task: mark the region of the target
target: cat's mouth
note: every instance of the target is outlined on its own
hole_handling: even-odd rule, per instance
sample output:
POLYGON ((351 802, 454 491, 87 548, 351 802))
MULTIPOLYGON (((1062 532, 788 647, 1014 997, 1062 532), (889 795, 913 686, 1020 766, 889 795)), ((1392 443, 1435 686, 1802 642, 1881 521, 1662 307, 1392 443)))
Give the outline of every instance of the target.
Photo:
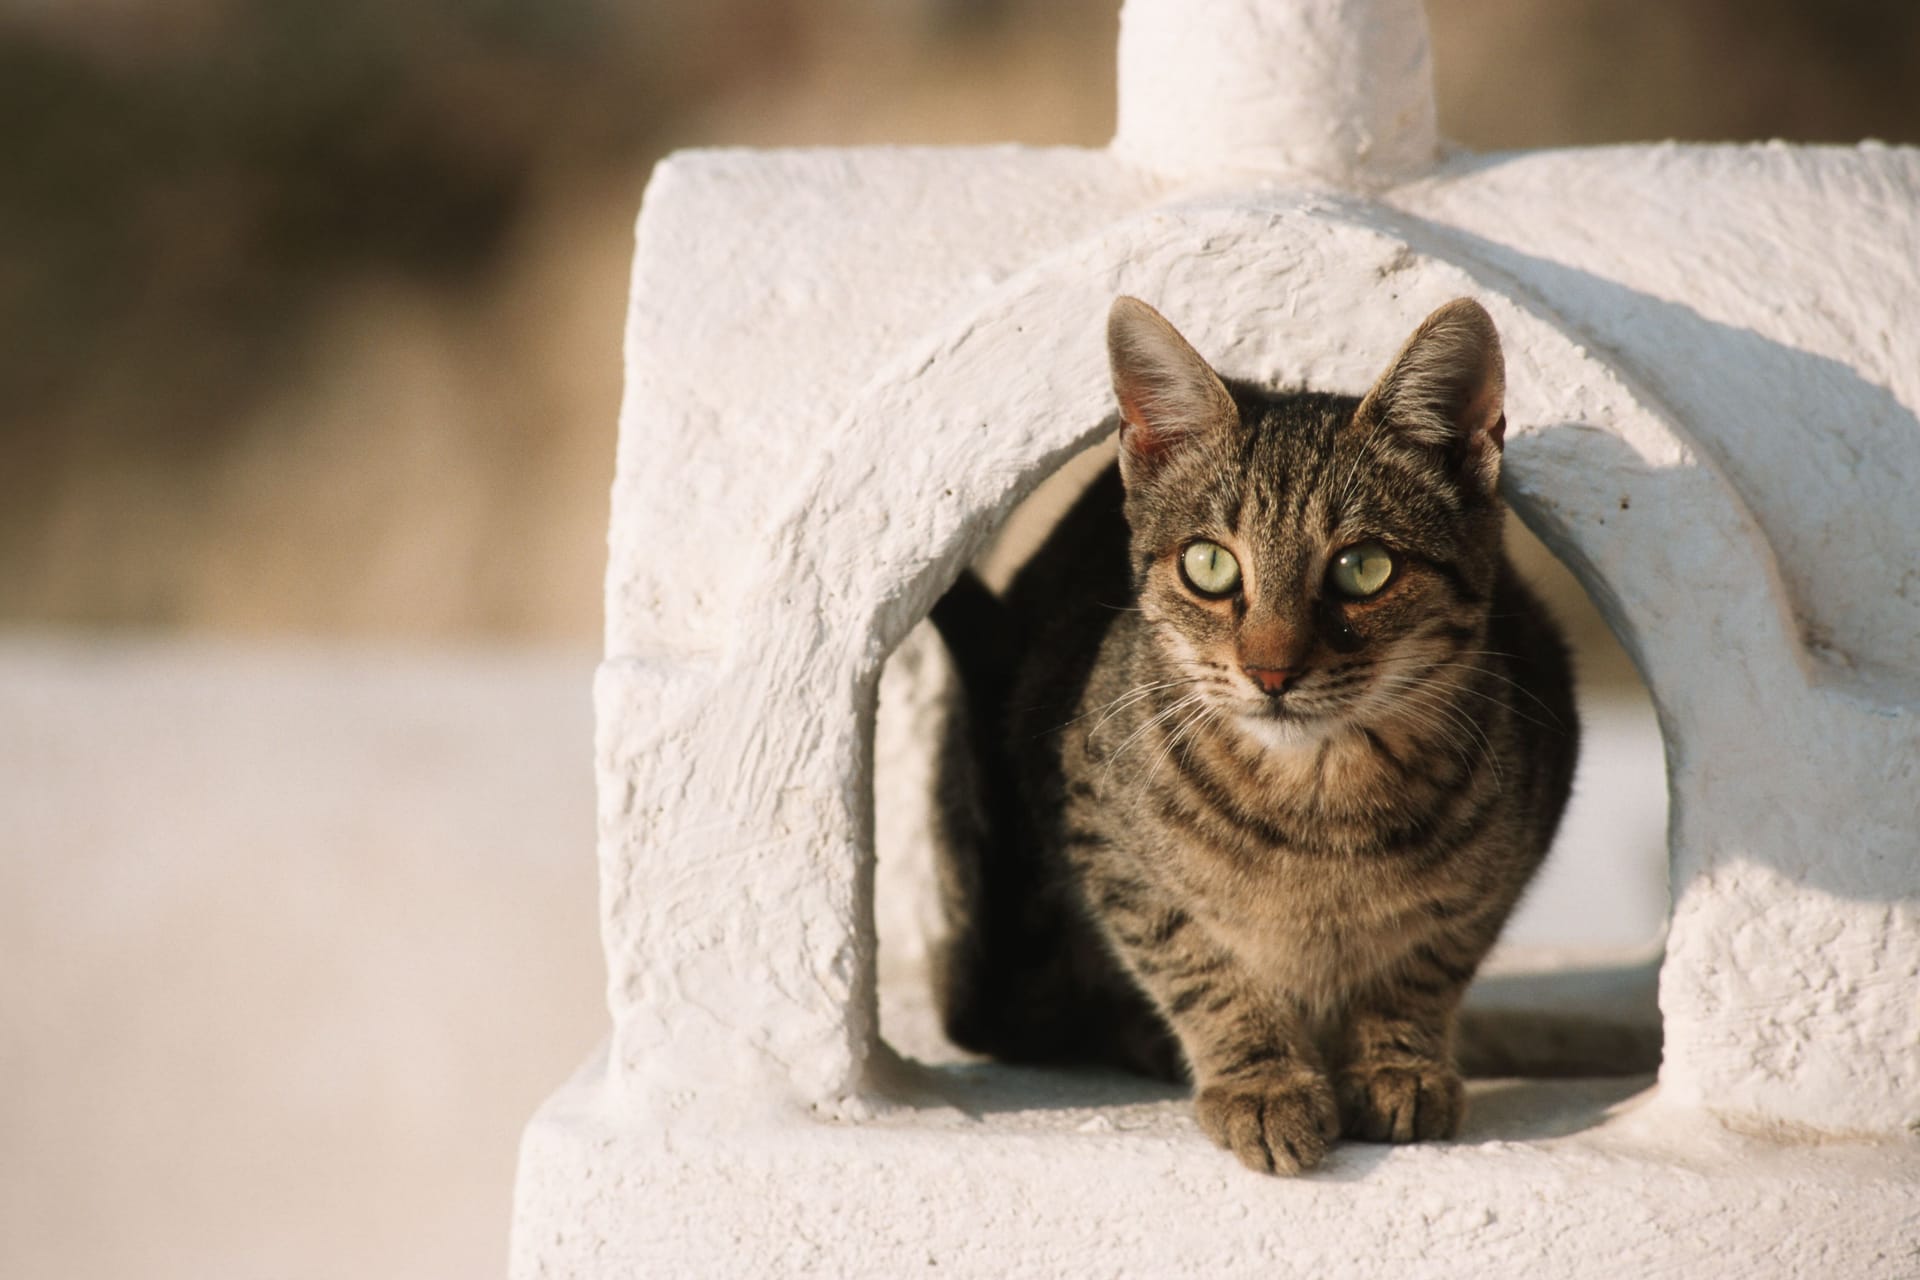
POLYGON ((1297 731, 1317 735, 1351 723, 1366 702, 1373 681, 1349 672, 1308 672, 1282 689, 1270 693, 1245 687, 1236 689, 1233 710, 1237 717, 1248 724, 1268 727, 1285 726, 1297 731))
POLYGON ((1239 714, 1261 721, 1291 723, 1303 723, 1323 718, 1325 713, 1324 698, 1316 696, 1316 690, 1301 687, 1301 682, 1296 682, 1285 689, 1269 693, 1246 689, 1236 700, 1239 714))

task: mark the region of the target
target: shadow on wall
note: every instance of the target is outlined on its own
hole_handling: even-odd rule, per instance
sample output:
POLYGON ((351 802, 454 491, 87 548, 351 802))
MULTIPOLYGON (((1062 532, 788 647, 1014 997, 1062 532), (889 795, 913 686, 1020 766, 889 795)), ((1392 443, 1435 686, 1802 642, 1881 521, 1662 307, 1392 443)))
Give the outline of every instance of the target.
MULTIPOLYGON (((1857 664, 1884 668, 1912 680, 1920 643, 1920 599, 1910 595, 1905 577, 1894 592, 1849 593, 1844 575, 1829 589, 1824 555, 1811 555, 1805 504, 1784 502, 1778 475, 1789 465, 1797 477, 1795 494, 1817 484, 1836 497, 1826 508, 1846 513, 1845 539, 1901 571, 1920 561, 1920 529, 1911 518, 1911 497, 1920 487, 1916 450, 1897 447, 1902 441, 1920 441, 1920 419, 1887 388, 1867 381, 1846 363, 1707 318, 1686 305, 1465 232, 1445 229, 1437 237, 1459 249, 1463 263, 1481 262, 1519 283, 1523 293, 1540 299, 1581 300, 1582 328, 1686 423, 1709 427, 1688 432, 1740 495, 1772 544, 1805 643, 1815 659, 1834 663, 1836 675, 1857 664), (1759 419, 1793 431, 1791 451, 1742 449, 1741 425, 1759 419), (1694 364, 1656 358, 1677 344, 1712 357, 1694 364), (1711 370, 1748 370, 1738 381, 1713 377, 1711 370)), ((1805 299, 1779 298, 1779 307, 1808 306, 1805 299)))
MULTIPOLYGON (((1819 476, 1812 457, 1832 449, 1854 457, 1848 437, 1874 436, 1893 445, 1920 440, 1920 419, 1890 394, 1841 362, 1708 319, 1689 307, 1470 235, 1447 233, 1470 257, 1510 274, 1525 290, 1552 297, 1592 299, 1605 324, 1594 335, 1616 347, 1612 358, 1651 387, 1676 411, 1699 422, 1711 418, 1737 430, 1748 410, 1771 421, 1791 421, 1803 432, 1794 445, 1810 459, 1799 484, 1825 478, 1850 527, 1842 536, 1848 544, 1868 546, 1887 565, 1908 566, 1920 560, 1920 527, 1911 520, 1911 496, 1920 478, 1910 474, 1912 452, 1881 446, 1871 467, 1819 476), (1714 354, 1704 368, 1763 371, 1748 387, 1702 385, 1692 370, 1660 376, 1657 363, 1629 341, 1635 330, 1714 354)), ((1794 607, 1795 643, 1813 647, 1805 657, 1807 688, 1759 691, 1779 698, 1781 715, 1790 717, 1804 698, 1821 697, 1859 677, 1871 682, 1869 698, 1891 697, 1910 712, 1920 705, 1920 681, 1886 647, 1913 640, 1912 627, 1898 628, 1865 655, 1830 640, 1841 621, 1858 633, 1860 621, 1807 615, 1808 577, 1823 571, 1823 560, 1804 551, 1775 563, 1794 607)), ((1771 860, 1771 870, 1839 897, 1868 902, 1906 901, 1913 894, 1912 867, 1893 858, 1827 855, 1836 833, 1811 830, 1799 858, 1771 860)), ((1585 424, 1563 422, 1532 433, 1539 449, 1566 458, 1565 474, 1642 473, 1656 485, 1662 478, 1613 435, 1585 424)), ((1691 435, 1746 500, 1776 552, 1797 530, 1781 527, 1797 513, 1790 508, 1754 509, 1756 468, 1781 461, 1738 454, 1728 447, 1732 432, 1691 435)), ((1557 536, 1557 548, 1595 598, 1613 595, 1607 583, 1557 536)), ((1885 785, 1920 787, 1920 762, 1891 760, 1885 785)), ((1785 755, 1786 770, 1817 770, 1830 764, 1796 748, 1785 755)), ((1634 519, 1661 518, 1675 503, 1636 503, 1634 519)), ((1778 820, 1789 829, 1800 819, 1783 811, 1778 820)), ((1661 687, 1648 680, 1657 706, 1663 700, 1661 687)), ((1669 752, 1684 755, 1687 745, 1668 742, 1669 752)), ((1637 651, 1633 636, 1622 636, 1630 651, 1637 651)))

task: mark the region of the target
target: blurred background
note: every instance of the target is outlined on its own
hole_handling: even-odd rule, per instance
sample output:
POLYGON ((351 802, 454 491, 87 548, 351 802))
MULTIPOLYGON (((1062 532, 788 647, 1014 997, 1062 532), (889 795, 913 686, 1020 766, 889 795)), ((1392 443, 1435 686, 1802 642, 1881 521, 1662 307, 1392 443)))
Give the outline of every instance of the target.
MULTIPOLYGON (((632 219, 652 160, 677 146, 1017 141, 1101 145, 1112 133, 1115 0, 74 0, 0 0, 0 488, 0 622, 431 641, 519 640, 593 644, 619 377, 619 340, 632 219)), ((1442 130, 1477 150, 1659 139, 1916 140, 1920 124, 1920 6, 1889 0, 1431 0, 1442 130)))
MULTIPOLYGON (((0 1009, 0 1274, 76 1276, 469 1276, 501 1269, 517 1129, 600 1034, 587 689, 596 645, 631 226, 651 162, 675 146, 1105 141, 1112 131, 1116 0, 0 0, 0 1009)), ((1443 132, 1476 150, 1660 140, 1920 141, 1920 5, 1887 0, 1429 0, 1443 132)), ((1600 648, 1589 675, 1624 687, 1632 673, 1600 648)))

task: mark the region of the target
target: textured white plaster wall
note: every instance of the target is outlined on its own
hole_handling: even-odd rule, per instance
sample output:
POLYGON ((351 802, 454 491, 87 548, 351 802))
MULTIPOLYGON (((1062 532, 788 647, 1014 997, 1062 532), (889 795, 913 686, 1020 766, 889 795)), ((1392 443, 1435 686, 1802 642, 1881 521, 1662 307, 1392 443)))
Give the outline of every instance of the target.
MULTIPOLYGON (((1097 326, 1114 291, 1152 297, 1231 373, 1356 390, 1419 315, 1457 292, 1485 297, 1506 339, 1512 388, 1509 490, 1517 506, 1586 580, 1648 676, 1664 716, 1673 772, 1680 923, 1667 985, 1671 1080, 1697 1095, 1814 1125, 1896 1127, 1909 1121, 1920 1062, 1899 1047, 1862 1065, 1883 1083, 1867 1091, 1853 1072, 1820 1072, 1806 1047, 1818 1043, 1915 1044, 1915 1010, 1892 973, 1844 978, 1848 952, 1798 946, 1800 918, 1905 956, 1915 950, 1901 772, 1912 758, 1913 721, 1899 681, 1873 685, 1802 648, 1803 621, 1770 539, 1699 433, 1734 430, 1749 455, 1774 437, 1758 404, 1737 419, 1677 417, 1647 390, 1663 360, 1706 382, 1738 383, 1754 354, 1744 331, 1678 309, 1646 313, 1636 361, 1599 349, 1577 322, 1604 288, 1524 277, 1497 245, 1398 211, 1506 168, 1467 160, 1383 207, 1281 190, 1177 199, 1109 223, 997 280, 970 259, 929 260, 910 211, 939 207, 948 248, 997 236, 1001 185, 1062 192, 1061 241, 1087 225, 1088 190, 1082 154, 862 154, 858 204, 817 207, 812 271, 842 283, 809 288, 774 329, 833 347, 898 310, 893 293, 857 289, 870 272, 958 302, 920 338, 826 386, 831 359, 803 353, 791 366, 812 385, 784 390, 770 468, 749 468, 704 418, 688 445, 730 489, 681 507, 646 500, 661 448, 624 447, 613 547, 613 615, 638 622, 601 672, 603 819, 619 1071, 662 1097, 732 1089, 812 1103, 856 1093, 871 1026, 866 721, 879 662, 1019 494, 1099 431, 1109 406, 1097 326), (696 647, 670 629, 686 607, 665 580, 634 604, 644 574, 672 574, 723 533, 698 514, 747 511, 762 523, 725 532, 758 582, 735 586, 726 636, 696 647), (1766 910, 1684 926, 1715 899, 1705 884, 1749 864, 1787 869, 1765 892, 1766 910), (1773 1041, 1707 1029, 1723 1008, 1765 1008, 1794 1035, 1773 1041), (1771 965, 1752 969, 1727 952, 1735 934, 1766 938, 1771 965), (1786 750, 1781 722, 1807 724, 1820 750, 1786 750), (1847 896, 1817 882, 1820 867, 1867 878, 1847 896), (681 643, 669 659, 641 636, 650 622, 681 643), (796 438, 814 442, 811 462, 784 462, 796 438), (810 308, 821 295, 834 298, 832 326, 810 308), (828 421, 808 420, 814 404, 842 406, 828 421), (1848 981, 1838 1006, 1813 994, 1848 981), (1844 793, 1825 783, 1835 769, 1854 782, 1844 793)), ((760 157, 763 206, 744 203, 737 156, 680 158, 668 194, 649 197, 633 363, 749 397, 741 422, 765 421, 750 350, 665 321, 681 299, 666 263, 686 260, 649 225, 709 226, 723 206, 751 222, 804 204, 774 197, 773 172, 809 188, 821 175, 816 157, 760 157)), ((1725 152, 1664 150, 1663 189, 1706 221, 1740 218, 1724 196, 1725 152)), ((678 422, 651 377, 629 398, 629 438, 644 440, 678 422)), ((1898 473, 1913 433, 1858 420, 1843 401, 1832 410, 1898 473)), ((730 262, 746 281, 779 274, 783 244, 737 250, 730 262)), ((1879 153, 1829 152, 1834 175, 1888 168, 1879 153)), ((1525 199, 1548 205, 1572 188, 1563 160, 1525 199)), ((1768 482, 1818 504, 1786 453, 1768 482)), ((1845 523, 1851 506, 1833 493, 1819 520, 1845 523)), ((1825 262, 1820 245, 1804 245, 1800 273, 1825 262)), ((709 297, 713 280, 687 275, 681 287, 709 297)), ((1609 152, 1584 161, 1600 169, 1631 160, 1609 152)), ((1750 150, 1745 163, 1766 169, 1776 153, 1750 150)), ((1645 251, 1650 230, 1624 219, 1645 251)))
POLYGON ((1203 13, 1189 0, 1132 0, 1123 7, 1119 48, 1120 99, 1114 150, 1118 156, 1158 172, 1218 181, 1226 174, 1285 172, 1351 188, 1370 188, 1431 168, 1438 150, 1430 48, 1422 0, 1306 0, 1278 5, 1268 0, 1209 0, 1203 13))

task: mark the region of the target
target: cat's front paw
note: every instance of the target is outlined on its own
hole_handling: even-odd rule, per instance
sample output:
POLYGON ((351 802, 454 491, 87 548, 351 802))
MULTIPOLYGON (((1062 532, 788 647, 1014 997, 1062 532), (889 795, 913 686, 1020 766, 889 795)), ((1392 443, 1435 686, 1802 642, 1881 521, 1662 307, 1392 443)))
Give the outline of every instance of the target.
POLYGON ((1452 1137, 1457 1132, 1464 1108, 1462 1079, 1452 1067, 1437 1062, 1388 1065, 1355 1065, 1339 1073, 1337 1085, 1343 1131, 1349 1136, 1369 1141, 1398 1143, 1452 1137))
POLYGON ((1195 1099, 1196 1115, 1203 1130, 1251 1169, 1264 1173, 1293 1174, 1317 1166, 1339 1131, 1339 1117, 1332 1090, 1318 1075, 1280 1079, 1260 1079, 1217 1083, 1201 1088, 1195 1099))

